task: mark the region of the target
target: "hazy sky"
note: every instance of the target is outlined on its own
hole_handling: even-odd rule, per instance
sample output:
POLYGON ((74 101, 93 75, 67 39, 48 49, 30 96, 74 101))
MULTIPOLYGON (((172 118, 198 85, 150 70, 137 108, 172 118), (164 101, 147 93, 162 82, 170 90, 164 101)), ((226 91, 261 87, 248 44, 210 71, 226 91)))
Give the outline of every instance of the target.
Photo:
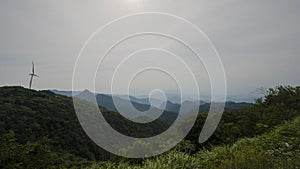
MULTIPOLYGON (((300 0, 224 0, 220 1, 214 0, 99 0, 95 1, 63 0, 28 0, 24 1, 4 0, 0 2, 0 74, 1 78, 0 85, 19 85, 28 86, 31 61, 34 60, 36 67, 36 73, 42 77, 34 80, 33 87, 37 89, 52 89, 71 90, 74 65, 79 52, 86 40, 100 27, 114 19, 137 12, 163 12, 173 14, 187 19, 199 27, 212 41, 219 53, 224 65, 228 87, 228 93, 233 94, 246 94, 260 87, 273 87, 281 84, 300 85, 300 55, 300 0)), ((169 77, 152 74, 140 76, 140 82, 136 82, 137 90, 141 90, 141 86, 150 87, 157 85, 172 90, 168 82, 162 82, 169 77)), ((149 39, 140 39, 138 45, 145 46, 156 40, 160 42, 160 47, 172 46, 177 52, 187 54, 174 44, 163 39, 157 39, 153 37, 149 39)), ((102 38, 107 41, 115 33, 122 30, 122 26, 119 30, 113 30, 111 34, 106 35, 102 38)), ((100 80, 104 87, 98 90, 105 91, 109 90, 105 83, 105 77, 100 80)), ((147 57, 165 55, 155 52, 143 54, 147 57)), ((102 72, 111 78, 105 71, 109 71, 110 65, 108 61, 102 72)), ((203 91, 207 90, 207 81, 196 79, 203 82, 203 91)), ((115 52, 115 56, 124 57, 121 50, 115 52)), ((134 41, 124 46, 124 50, 131 48, 134 41)), ((195 71, 202 72, 202 68, 194 65, 195 71)), ((132 29, 145 25, 149 20, 137 25, 132 29)), ((169 26, 170 31, 175 31, 179 28, 169 26)), ((150 60, 146 63, 157 62, 157 59, 150 60)), ((84 84, 80 87, 85 89, 84 84)), ((184 74, 179 78, 184 78, 184 74)))

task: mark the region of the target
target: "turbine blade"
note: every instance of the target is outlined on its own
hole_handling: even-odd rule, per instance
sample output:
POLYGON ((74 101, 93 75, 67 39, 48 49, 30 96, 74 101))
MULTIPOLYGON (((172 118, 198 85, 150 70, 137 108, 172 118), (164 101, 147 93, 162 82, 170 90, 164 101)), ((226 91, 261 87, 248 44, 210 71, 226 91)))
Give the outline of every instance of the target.
POLYGON ((34 62, 32 60, 32 74, 34 74, 34 62))

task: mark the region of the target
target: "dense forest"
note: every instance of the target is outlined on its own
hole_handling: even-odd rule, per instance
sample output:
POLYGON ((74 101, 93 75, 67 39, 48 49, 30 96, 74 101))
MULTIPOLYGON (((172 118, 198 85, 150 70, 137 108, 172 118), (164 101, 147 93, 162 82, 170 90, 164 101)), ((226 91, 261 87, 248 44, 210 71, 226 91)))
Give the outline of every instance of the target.
MULTIPOLYGON (((103 150, 90 140, 81 127, 78 121, 73 107, 72 98, 55 94, 49 91, 38 91, 30 90, 20 87, 0 87, 0 134, 1 138, 0 149, 0 168, 119 168, 234 168, 300 168, 300 87, 280 86, 273 89, 267 90, 264 98, 257 99, 256 103, 250 106, 230 111, 226 110, 216 131, 208 141, 202 144, 198 144, 198 137, 207 116, 205 113, 199 113, 196 123, 184 141, 168 152, 155 157, 144 159, 129 159, 115 156, 103 150)), ((168 125, 159 120, 143 125, 136 124, 125 119, 118 114, 101 108, 103 115, 113 128, 129 136, 148 137, 145 133, 153 135, 160 133, 167 129, 168 125)))

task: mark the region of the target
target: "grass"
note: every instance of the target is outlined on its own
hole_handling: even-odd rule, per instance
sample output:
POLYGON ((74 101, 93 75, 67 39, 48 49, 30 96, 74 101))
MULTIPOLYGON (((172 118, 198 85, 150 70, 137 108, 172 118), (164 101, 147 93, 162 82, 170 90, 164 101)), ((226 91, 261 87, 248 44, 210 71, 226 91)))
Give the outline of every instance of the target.
POLYGON ((254 138, 245 138, 241 139, 231 146, 220 146, 214 147, 210 150, 203 150, 194 155, 192 155, 174 150, 159 156, 134 163, 133 160, 129 160, 123 159, 116 162, 104 162, 96 163, 86 168, 95 169, 196 169, 204 168, 211 169, 209 168, 232 169, 250 169, 254 168, 261 169, 276 168, 281 169, 295 169, 300 168, 300 116, 293 121, 286 123, 278 127, 272 132, 258 136, 254 138))

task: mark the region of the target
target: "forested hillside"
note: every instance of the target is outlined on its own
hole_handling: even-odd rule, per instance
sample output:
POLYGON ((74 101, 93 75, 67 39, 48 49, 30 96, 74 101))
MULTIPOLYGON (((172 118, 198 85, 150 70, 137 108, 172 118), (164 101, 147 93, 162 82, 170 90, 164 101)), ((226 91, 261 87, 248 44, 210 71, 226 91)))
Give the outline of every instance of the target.
MULTIPOLYGON (((195 125, 183 142, 170 151, 156 157, 145 159, 126 159, 114 156, 102 150, 88 138, 82 129, 75 114, 71 98, 54 94, 48 91, 38 91, 30 90, 19 87, 0 87, 0 132, 1 136, 0 159, 0 168, 57 168, 68 167, 107 168, 297 168, 300 164, 300 87, 281 86, 274 89, 269 89, 265 97, 259 100, 252 106, 232 111, 225 111, 217 130, 209 140, 203 144, 198 144, 198 138, 207 114, 199 114, 195 125)), ((125 134, 132 136, 148 137, 150 133, 154 135, 164 131, 168 126, 160 121, 155 121, 146 125, 139 125, 126 120, 117 113, 107 111, 102 109, 103 114, 107 120, 114 128, 125 134)))
MULTIPOLYGON (((73 106, 72 98, 59 95, 57 95, 49 91, 38 91, 30 90, 20 87, 0 87, 0 135, 13 131, 14 134, 10 133, 10 136, 14 135, 16 142, 22 145, 33 142, 38 142, 44 139, 48 140, 47 145, 52 150, 61 154, 71 154, 87 160, 106 160, 110 158, 110 154, 98 147, 85 133, 81 127, 76 116, 73 106)), ((101 111, 106 119, 111 125, 114 128, 124 134, 137 137, 145 137, 161 133, 169 127, 166 124, 158 120, 152 122, 145 125, 134 123, 124 118, 117 113, 107 111, 101 107, 101 111)))

